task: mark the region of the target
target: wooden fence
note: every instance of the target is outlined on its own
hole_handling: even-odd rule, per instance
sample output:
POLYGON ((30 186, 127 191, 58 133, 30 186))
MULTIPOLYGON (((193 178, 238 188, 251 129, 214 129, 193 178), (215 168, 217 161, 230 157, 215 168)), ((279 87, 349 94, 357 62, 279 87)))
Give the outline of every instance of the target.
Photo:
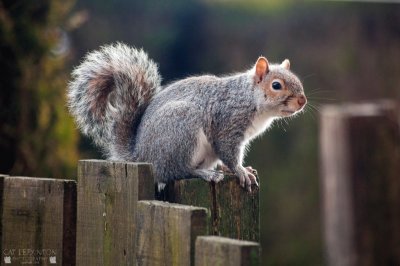
MULTIPOLYGON (((249 193, 240 188, 235 177, 227 175, 222 182, 215 184, 196 179, 181 180, 168 184, 162 193, 156 193, 151 165, 144 163, 134 163, 93 160, 79 161, 77 181, 39 178, 0 176, 0 243, 2 254, 1 265, 37 264, 42 265, 245 265, 258 265, 260 256, 259 192, 255 189, 249 193)), ((400 122, 398 105, 388 101, 369 104, 354 104, 325 107, 321 115, 321 183, 326 259, 328 265, 400 265, 400 122)))
POLYGON ((327 264, 335 266, 370 265, 400 265, 400 122, 400 110, 398 105, 390 101, 381 101, 376 103, 350 104, 327 106, 322 110, 321 121, 321 175, 325 244, 327 264))
POLYGON ((144 163, 117 162, 97 160, 84 160, 79 162, 77 181, 56 179, 0 176, 0 223, 2 259, 1 265, 39 264, 44 265, 185 265, 258 265, 260 256, 259 235, 259 199, 257 188, 250 194, 238 186, 237 179, 231 176, 226 176, 225 180, 218 184, 193 179, 176 181, 167 185, 164 193, 156 195, 151 165, 144 163))

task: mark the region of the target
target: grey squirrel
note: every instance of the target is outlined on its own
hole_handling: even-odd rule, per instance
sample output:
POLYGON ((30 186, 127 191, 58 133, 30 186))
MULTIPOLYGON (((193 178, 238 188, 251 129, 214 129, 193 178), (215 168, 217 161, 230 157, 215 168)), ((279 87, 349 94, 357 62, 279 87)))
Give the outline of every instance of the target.
POLYGON ((171 180, 195 177, 217 182, 223 178, 223 172, 213 170, 219 162, 238 176, 241 185, 251 191, 251 184, 259 185, 251 169, 242 166, 245 149, 251 140, 262 133, 270 126, 274 119, 291 116, 302 111, 307 101, 300 81, 290 70, 290 62, 286 59, 280 64, 270 64, 265 57, 260 57, 251 69, 242 73, 219 77, 211 75, 195 76, 180 80, 161 87, 161 78, 156 64, 149 58, 145 52, 121 43, 104 46, 97 50, 88 54, 80 65, 74 69, 68 88, 68 102, 70 110, 84 134, 91 137, 97 145, 101 147, 110 160, 143 161, 152 163, 156 182, 161 185, 171 180))

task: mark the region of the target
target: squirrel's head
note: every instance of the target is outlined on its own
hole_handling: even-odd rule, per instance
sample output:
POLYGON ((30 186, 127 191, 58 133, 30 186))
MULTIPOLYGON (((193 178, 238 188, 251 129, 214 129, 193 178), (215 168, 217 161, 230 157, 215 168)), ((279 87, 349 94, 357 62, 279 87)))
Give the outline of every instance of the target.
POLYGON ((265 101, 262 104, 268 106, 268 110, 272 111, 277 117, 285 117, 290 116, 302 110, 306 104, 307 100, 305 96, 302 84, 295 74, 290 71, 290 63, 288 59, 286 59, 279 65, 269 64, 268 60, 264 57, 259 57, 253 69, 254 81, 258 90, 258 93, 263 93, 265 101))

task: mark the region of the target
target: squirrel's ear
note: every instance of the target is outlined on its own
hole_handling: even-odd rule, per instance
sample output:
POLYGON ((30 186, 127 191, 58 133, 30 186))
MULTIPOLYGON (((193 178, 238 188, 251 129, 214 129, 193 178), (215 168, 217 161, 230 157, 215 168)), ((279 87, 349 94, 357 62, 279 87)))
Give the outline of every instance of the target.
POLYGON ((268 60, 264 57, 259 57, 256 63, 255 68, 255 72, 257 83, 261 82, 266 74, 269 72, 269 65, 268 60))
POLYGON ((286 59, 281 63, 281 67, 282 67, 288 70, 290 69, 290 61, 287 59, 286 59))

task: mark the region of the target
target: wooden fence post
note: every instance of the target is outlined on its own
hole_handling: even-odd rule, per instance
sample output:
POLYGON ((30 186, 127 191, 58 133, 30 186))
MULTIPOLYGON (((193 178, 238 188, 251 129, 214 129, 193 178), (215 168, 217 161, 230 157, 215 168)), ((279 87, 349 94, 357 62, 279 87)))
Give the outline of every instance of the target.
POLYGON ((137 258, 137 265, 194 265, 194 250, 195 240, 198 235, 207 234, 207 223, 206 219, 207 213, 206 209, 197 207, 174 204, 158 201, 140 201, 138 207, 138 213, 136 238, 137 258))
POLYGON ((150 164, 142 163, 117 162, 97 160, 83 160, 79 162, 78 173, 78 201, 77 234, 77 264, 82 266, 91 265, 134 265, 136 253, 135 240, 135 235, 137 203, 140 199, 154 199, 154 181, 150 164))
POLYGON ((260 245, 255 242, 246 241, 214 236, 199 236, 196 241, 195 248, 195 266, 206 266, 210 265, 229 266, 256 266, 260 265, 260 245))
POLYGON ((260 239, 259 190, 253 186, 253 192, 250 193, 240 187, 236 176, 226 174, 224 180, 218 183, 213 182, 209 183, 200 179, 188 179, 180 180, 167 184, 164 193, 158 196, 158 199, 181 204, 198 206, 207 208, 210 214, 209 219, 209 229, 211 234, 221 236, 258 242, 260 239))
POLYGON ((76 182, 72 180, 51 179, 45 178, 11 177, 2 176, 0 179, 0 197, 1 201, 0 208, 0 225, 1 237, 0 250, 2 251, 1 264, 8 263, 12 265, 31 264, 49 265, 55 263, 58 265, 75 265, 76 221, 76 182))
POLYGON ((321 149, 321 186, 322 190, 325 245, 328 265, 400 265, 400 147, 399 108, 394 102, 385 101, 371 104, 354 104, 330 106, 323 109, 321 119, 320 145, 321 149))

